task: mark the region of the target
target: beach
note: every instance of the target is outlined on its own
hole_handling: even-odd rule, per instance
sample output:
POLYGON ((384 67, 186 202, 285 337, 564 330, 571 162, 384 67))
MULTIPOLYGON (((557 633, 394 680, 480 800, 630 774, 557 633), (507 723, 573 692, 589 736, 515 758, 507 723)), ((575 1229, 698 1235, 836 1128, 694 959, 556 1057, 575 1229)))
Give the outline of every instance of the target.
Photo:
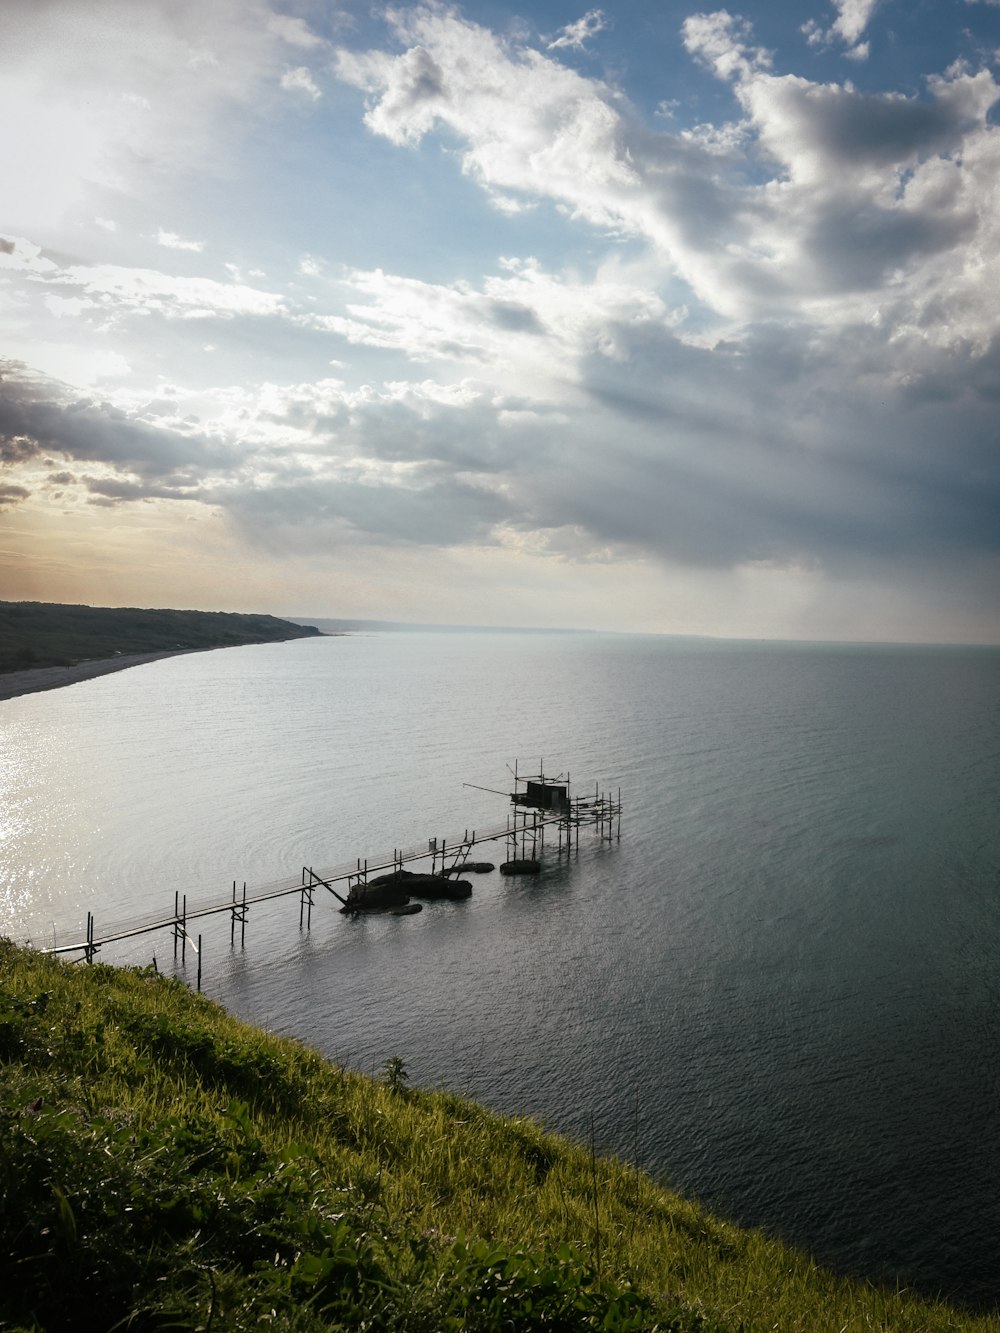
POLYGON ((128 668, 191 651, 182 649, 170 651, 126 655, 122 654, 109 658, 84 661, 73 665, 44 667, 0 674, 0 701, 31 693, 63 687, 128 668))

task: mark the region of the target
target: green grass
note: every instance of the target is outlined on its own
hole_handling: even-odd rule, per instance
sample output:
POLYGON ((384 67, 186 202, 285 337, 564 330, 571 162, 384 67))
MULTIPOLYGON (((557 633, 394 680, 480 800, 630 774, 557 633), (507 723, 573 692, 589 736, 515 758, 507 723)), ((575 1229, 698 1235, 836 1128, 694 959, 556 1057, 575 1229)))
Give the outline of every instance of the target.
POLYGON ((616 1160, 603 1159, 522 1119, 501 1117, 455 1095, 409 1091, 404 1065, 394 1059, 380 1082, 337 1067, 300 1044, 245 1025, 180 983, 149 972, 60 962, 2 941, 0 950, 0 1328, 366 1329, 445 1333, 461 1330, 671 1330, 695 1333, 777 1330, 1000 1330, 1000 1322, 830 1275, 782 1244, 715 1219, 616 1160))
POLYGON ((73 665, 81 661, 131 654, 212 648, 291 639, 319 634, 318 629, 299 626, 269 615, 155 609, 109 608, 29 602, 0 602, 0 672, 56 665, 73 665))

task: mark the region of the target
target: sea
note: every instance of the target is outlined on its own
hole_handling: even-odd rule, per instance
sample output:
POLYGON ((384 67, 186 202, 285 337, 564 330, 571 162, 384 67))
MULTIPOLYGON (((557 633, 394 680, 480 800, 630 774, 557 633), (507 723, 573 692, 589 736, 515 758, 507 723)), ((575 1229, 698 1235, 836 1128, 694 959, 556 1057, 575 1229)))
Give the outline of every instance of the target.
MULTIPOLYGON (((53 691, 0 702, 0 933, 43 949, 81 940, 92 912, 96 934, 171 916, 177 894, 189 911, 301 881, 303 866, 325 875, 507 825, 515 774, 568 779, 572 795, 620 797, 622 813, 610 842, 584 827, 570 852, 549 833, 537 878, 473 875, 470 900, 430 903, 416 916, 350 918, 320 889, 307 922, 298 893, 248 908, 245 931, 226 914, 188 920, 192 941, 177 958, 169 928, 101 948, 98 959, 175 971, 254 1024, 297 1037, 341 1064, 376 1074, 398 1055, 416 1086, 450 1089, 628 1160, 722 1216, 784 1238, 832 1269, 990 1309, 1000 1298, 1000 649, 711 641, 621 634, 357 633, 178 656, 53 691)), ((503 861, 503 841, 477 845, 475 859, 503 861)))

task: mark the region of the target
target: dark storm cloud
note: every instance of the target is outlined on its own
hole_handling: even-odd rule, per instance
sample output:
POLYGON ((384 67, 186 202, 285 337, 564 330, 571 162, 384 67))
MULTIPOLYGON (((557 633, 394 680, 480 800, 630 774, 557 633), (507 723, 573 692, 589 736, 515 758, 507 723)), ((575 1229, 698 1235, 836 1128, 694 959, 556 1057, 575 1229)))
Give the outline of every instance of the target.
MULTIPOLYGON (((954 403, 964 399, 980 401, 990 417, 990 425, 996 418, 996 406, 1000 399, 1000 333, 992 338, 985 351, 976 355, 966 340, 956 338, 951 345, 933 357, 914 364, 907 380, 900 392, 902 400, 909 406, 925 406, 954 403)), ((1000 423, 993 438, 1000 456, 1000 423)))
POLYGON ((723 243, 744 225, 742 215, 748 203, 740 194, 745 186, 745 159, 734 150, 651 132, 633 117, 623 120, 623 133, 627 136, 625 153, 641 172, 644 184, 660 215, 699 248, 723 243))
POLYGON ((505 429, 499 422, 499 413, 516 409, 506 399, 499 402, 469 406, 436 405, 432 414, 424 415, 401 403, 373 405, 354 420, 349 437, 365 456, 388 461, 409 461, 428 474, 446 476, 459 472, 499 475, 527 465, 547 451, 547 438, 553 433, 544 411, 531 418, 531 423, 513 431, 505 429))
MULTIPOLYGON (((412 385, 404 396, 374 395, 361 402, 335 401, 306 390, 286 392, 280 406, 261 414, 261 419, 279 428, 287 426, 309 433, 315 442, 308 447, 309 454, 337 453, 395 463, 403 462, 420 471, 423 477, 464 472, 496 475, 544 452, 555 429, 549 417, 560 416, 560 409, 510 394, 481 394, 473 390, 454 401, 424 395, 422 385, 412 385), (503 425, 504 414, 519 416, 518 429, 509 429, 503 425)), ((267 446, 259 446, 261 454, 268 452, 267 446)))
POLYGON ((10 507, 29 498, 31 493, 27 488, 17 485, 0 484, 0 510, 10 507))
POLYGON ((422 103, 440 98, 444 93, 443 77, 441 69, 430 53, 424 47, 416 47, 410 54, 408 65, 408 79, 406 103, 410 106, 417 106, 422 103))
POLYGON ((810 85, 803 81, 784 81, 783 104, 796 115, 798 137, 831 160, 856 166, 861 161, 881 168, 912 159, 950 151, 978 117, 970 117, 960 106, 945 101, 923 102, 897 95, 865 95, 840 87, 810 85))
POLYGON ((275 544, 283 549, 307 549, 323 539, 324 528, 360 542, 372 540, 381 545, 410 545, 450 547, 469 542, 489 542, 494 524, 511 516, 510 504, 505 498, 450 477, 417 489, 396 484, 370 484, 349 480, 311 479, 296 485, 273 485, 265 492, 242 488, 220 497, 236 521, 261 545, 275 544))
POLYGON ((489 303, 486 314, 490 322, 497 327, 509 332, 542 333, 544 330, 536 314, 531 308, 514 302, 497 300, 489 303))
POLYGON ((140 500, 161 499, 197 499, 201 498, 197 487, 174 487, 127 480, 109 479, 100 479, 87 476, 83 479, 89 493, 107 500, 121 503, 140 500))
POLYGON ((977 387, 986 374, 981 360, 968 355, 954 366, 962 407, 866 387, 863 343, 852 349, 850 337, 807 350, 788 332, 773 331, 724 351, 684 347, 661 329, 632 328, 617 335, 626 353, 620 364, 594 357, 585 368, 585 385, 596 403, 627 423, 611 450, 598 448, 603 414, 597 414, 558 470, 546 469, 536 480, 527 521, 542 526, 582 526, 595 540, 640 548, 688 564, 722 568, 753 560, 817 563, 833 571, 862 563, 934 556, 941 559, 1000 553, 1000 433, 993 399, 977 387))
POLYGON ((84 398, 72 399, 67 387, 28 373, 18 363, 0 363, 0 460, 21 463, 46 452, 56 452, 75 461, 100 462, 154 481, 186 465, 205 472, 232 467, 237 460, 233 447, 199 436, 178 434, 144 422, 107 403, 84 398))
POLYGON ((817 275, 835 290, 867 290, 883 286, 889 272, 925 259, 936 253, 950 249, 972 236, 978 226, 975 212, 939 216, 885 209, 869 203, 857 208, 849 202, 844 206, 832 206, 804 234, 804 247, 817 265, 817 275))

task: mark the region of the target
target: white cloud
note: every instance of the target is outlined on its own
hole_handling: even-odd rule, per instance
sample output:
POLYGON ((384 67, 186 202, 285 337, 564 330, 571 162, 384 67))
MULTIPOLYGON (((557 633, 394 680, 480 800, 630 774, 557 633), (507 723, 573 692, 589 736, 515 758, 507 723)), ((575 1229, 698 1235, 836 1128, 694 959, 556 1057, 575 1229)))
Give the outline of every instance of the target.
POLYGON ((42 256, 41 247, 22 237, 0 235, 0 268, 23 272, 38 273, 51 273, 57 269, 55 262, 42 256))
POLYGON ((833 0, 838 16, 832 27, 832 31, 838 35, 848 46, 853 46, 862 35, 870 23, 871 17, 879 0, 833 0))
POLYGON ((26 230, 49 225, 84 208, 84 217, 99 212, 109 189, 127 197, 145 196, 163 174, 184 172, 211 161, 220 148, 214 137, 221 111, 232 105, 255 107, 267 82, 278 77, 284 45, 268 28, 266 0, 215 0, 208 5, 189 0, 130 0, 127 23, 119 0, 50 0, 4 6, 3 36, 6 73, 0 89, 0 121, 19 128, 0 141, 0 177, 4 182, 6 223, 26 230))
POLYGON ((325 40, 313 32, 301 18, 284 15, 273 15, 268 22, 268 29, 288 44, 301 48, 308 49, 320 47, 326 45, 325 40))
POLYGON ((236 283, 223 283, 209 278, 171 275, 154 270, 110 265, 85 266, 73 265, 59 271, 58 283, 77 287, 102 303, 105 309, 119 308, 160 313, 170 317, 192 318, 197 317, 272 316, 285 312, 284 299, 279 295, 236 283))
POLYGON ((180 251, 185 251, 199 253, 204 250, 204 242, 181 238, 177 233, 170 232, 160 228, 156 234, 155 239, 157 244, 165 248, 180 251))
POLYGON ((547 43, 547 49, 552 50, 563 48, 582 50, 588 41, 607 27, 607 18, 601 9, 592 9, 579 19, 561 28, 556 38, 547 43))
POLYGON ((287 68, 281 76, 280 85, 283 90, 302 93, 308 96, 313 100, 318 100, 322 95, 310 72, 306 67, 287 68))
MULTIPOLYGON (((527 47, 512 45, 450 11, 416 7, 395 16, 403 54, 338 52, 337 73, 369 94, 366 124, 399 146, 417 142, 438 126, 460 140, 463 169, 496 199, 551 200, 577 218, 618 233, 646 238, 714 316, 723 318, 786 317, 836 324, 868 320, 876 307, 911 326, 921 323, 920 309, 943 299, 957 315, 963 289, 969 293, 962 329, 981 339, 981 304, 966 281, 970 258, 994 268, 991 161, 996 136, 985 115, 999 93, 990 73, 957 71, 930 82, 928 100, 897 94, 866 94, 771 71, 772 55, 758 45, 748 24, 723 11, 690 17, 682 29, 687 49, 733 87, 746 116, 742 124, 656 134, 637 123, 613 92, 527 47)), ((869 11, 845 9, 843 29, 853 33, 869 11)), ((366 336, 380 342, 391 335, 369 331, 366 336)))
POLYGON ((85 311, 94 309, 94 301, 82 298, 67 298, 47 293, 44 298, 44 303, 47 309, 57 318, 76 318, 85 311))
POLYGON ((103 383, 122 379, 131 373, 132 367, 126 356, 118 350, 101 345, 100 341, 91 337, 84 341, 69 341, 59 337, 50 337, 36 341, 26 338, 19 340, 17 352, 32 368, 35 372, 73 386, 78 398, 81 389, 87 389, 103 383))
MULTIPOLYGON (((784 72, 745 22, 726 12, 693 15, 675 52, 723 80, 692 124, 685 82, 664 80, 666 122, 633 108, 618 87, 569 67, 603 16, 593 10, 545 42, 512 25, 504 39, 441 4, 399 6, 385 48, 335 54, 339 76, 363 91, 367 129, 386 140, 375 154, 358 150, 359 125, 337 123, 354 98, 326 98, 322 126, 293 99, 320 91, 304 64, 326 46, 300 19, 274 18, 262 0, 134 0, 139 20, 149 18, 149 47, 110 22, 118 0, 17 6, 10 73, 25 94, 31 147, 0 145, 29 183, 32 153, 50 143, 53 172, 30 196, 39 223, 0 239, 0 336, 11 353, 73 385, 100 384, 101 402, 75 388, 44 395, 0 389, 0 435, 6 448, 60 449, 85 461, 89 500, 114 506, 182 499, 275 549, 388 551, 437 542, 511 554, 567 572, 585 559, 673 569, 672 586, 790 588, 808 597, 867 578, 880 590, 911 566, 941 589, 996 573, 995 415, 1000 395, 1000 136, 989 115, 999 90, 989 70, 955 65, 914 92, 873 92, 784 72), (366 220, 387 218, 389 190, 427 211, 358 233, 357 209, 334 213, 345 165, 359 166, 366 220), (162 217, 205 237, 232 227, 214 279, 156 271, 191 267, 202 242, 156 227, 162 217), (446 173, 453 166, 463 198, 437 234, 433 209, 453 209, 446 173), (501 214, 476 227, 472 189, 501 214), (395 178, 386 154, 423 143, 395 178), (260 127, 254 159, 238 152, 245 125, 260 127), (483 245, 508 254, 484 269, 483 245), (153 234, 163 263, 145 268, 153 234), (550 271, 564 239, 565 269, 550 271), (477 248, 453 249, 475 231, 477 248)), ((807 37, 860 60, 873 6, 842 4, 807 37)))
POLYGON ((830 28, 825 29, 814 19, 807 20, 801 28, 811 46, 828 45, 837 40, 841 41, 849 48, 844 54, 852 60, 859 61, 867 59, 870 53, 870 43, 858 41, 867 28, 880 0, 832 0, 838 16, 830 28))
POLYGON ((752 27, 747 21, 724 10, 711 13, 700 13, 686 19, 681 27, 685 47, 713 70, 717 77, 725 80, 750 77, 755 72, 771 68, 772 56, 765 48, 752 46, 752 27))
POLYGON ((463 168, 493 192, 525 192, 565 201, 582 216, 603 226, 621 227, 628 217, 615 196, 639 183, 622 134, 623 124, 610 90, 529 49, 509 49, 491 33, 448 12, 420 7, 395 15, 400 36, 412 45, 400 56, 338 52, 335 66, 340 78, 368 92, 373 97, 365 118, 370 129, 398 144, 416 143, 439 124, 464 141, 463 168))
POLYGON ((478 290, 465 283, 443 286, 376 271, 350 273, 343 283, 348 294, 347 315, 302 316, 310 326, 341 336, 350 344, 401 352, 414 363, 451 363, 474 367, 478 379, 508 392, 517 391, 540 402, 562 400, 576 380, 581 359, 591 356, 617 357, 619 332, 637 323, 654 323, 668 329, 673 322, 661 299, 644 286, 643 277, 611 268, 584 282, 545 273, 533 262, 507 261, 507 274, 486 279, 478 290))

